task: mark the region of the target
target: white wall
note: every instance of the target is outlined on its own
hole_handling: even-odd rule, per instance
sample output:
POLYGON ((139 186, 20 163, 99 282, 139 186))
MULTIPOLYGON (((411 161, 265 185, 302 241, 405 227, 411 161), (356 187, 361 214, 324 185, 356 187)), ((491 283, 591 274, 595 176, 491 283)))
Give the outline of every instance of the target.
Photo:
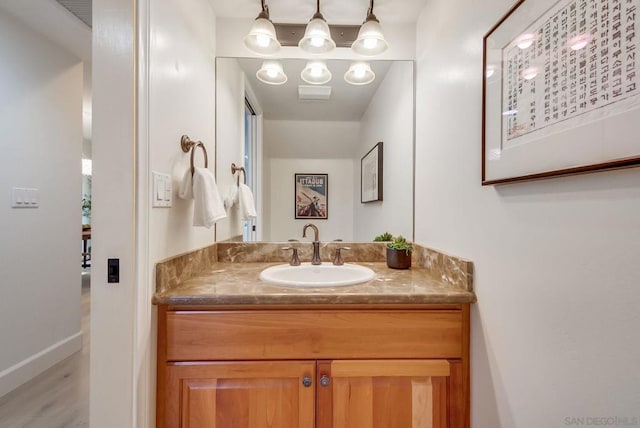
POLYGON ((2 186, 0 257, 1 286, 0 319, 0 396, 80 349, 82 344, 80 320, 80 257, 82 120, 82 64, 78 58, 34 32, 4 10, 0 10, 0 95, 0 128, 3 140, 0 161, 0 182, 2 186), (15 209, 10 207, 12 187, 38 188, 40 196, 40 207, 36 209, 15 209))
POLYGON ((361 122, 349 121, 332 121, 264 120, 264 135, 265 143, 264 152, 265 156, 273 158, 351 158, 355 152, 361 122))
POLYGON ((393 63, 362 117, 358 139, 358 146, 354 155, 355 170, 353 179, 355 192, 354 196, 354 240, 359 241, 372 241, 374 237, 388 231, 395 236, 401 235, 409 239, 413 238, 413 168, 414 116, 413 63, 408 61, 393 63), (383 201, 361 204, 361 159, 376 143, 383 141, 383 201))
MULTIPOLYGON (((149 5, 150 29, 148 70, 149 74, 148 97, 148 178, 152 170, 171 174, 173 181, 173 206, 169 208, 149 208, 148 247, 148 277, 145 288, 138 290, 137 351, 135 366, 138 373, 134 380, 137 385, 138 395, 146 399, 151 411, 149 415, 139 414, 137 426, 153 425, 155 398, 155 339, 156 321, 149 304, 155 290, 155 263, 165 258, 209 245, 215 241, 214 228, 193 227, 193 200, 183 200, 177 197, 177 191, 186 171, 190 168, 190 153, 183 153, 180 147, 180 138, 184 133, 194 140, 203 142, 207 150, 209 169, 215 173, 216 163, 215 108, 216 96, 215 53, 215 15, 208 0, 150 0, 149 5)), ((197 149, 194 162, 196 166, 204 166, 203 150, 197 149)))
POLYGON ((352 201, 354 197, 353 189, 350 185, 353 175, 353 161, 349 159, 290 159, 274 158, 269 160, 270 168, 270 193, 267 197, 270 201, 270 222, 263 236, 264 240, 281 242, 290 239, 298 239, 302 241, 313 241, 313 234, 308 234, 306 239, 302 239, 302 230, 304 225, 310 222, 316 224, 320 232, 320 241, 325 242, 340 238, 346 241, 353 240, 353 225, 351 220, 353 216, 353 208, 352 201), (294 173, 328 173, 328 218, 324 220, 295 219, 294 173))
MULTIPOLYGON (((94 113, 94 189, 96 244, 94 275, 92 285, 91 427, 155 426, 155 314, 150 303, 155 288, 154 265, 160 259, 208 245, 214 241, 214 230, 192 227, 192 202, 176 199, 178 185, 189 165, 189 155, 182 152, 179 143, 182 133, 205 143, 210 157, 210 170, 215 164, 215 16, 208 0, 170 1, 151 0, 139 2, 137 10, 129 0, 98 0, 93 2, 94 20, 94 73, 93 77, 94 113), (172 208, 151 208, 151 171, 168 173, 173 177, 174 199, 172 208), (121 280, 119 284, 106 284, 106 261, 108 257, 120 257, 121 280), (140 25, 136 34, 134 25, 136 16, 140 25)), ((196 162, 202 163, 202 153, 197 153, 196 162)))
POLYGON ((302 228, 307 221, 294 219, 294 173, 329 173, 329 212, 327 220, 313 220, 320 229, 320 237, 323 241, 336 239, 353 240, 353 199, 355 195, 352 185, 354 164, 352 159, 360 127, 360 122, 338 121, 316 121, 264 120, 264 149, 265 175, 263 183, 265 220, 262 239, 268 241, 285 241, 290 238, 301 239, 302 228))
MULTIPOLYGON (((134 339, 136 331, 136 296, 138 288, 145 289, 147 285, 136 278, 137 271, 146 272, 146 260, 137 260, 137 232, 147 226, 142 220, 136 228, 136 154, 138 150, 135 118, 135 97, 136 83, 134 47, 134 11, 130 0, 94 0, 92 4, 93 12, 92 138, 93 180, 91 312, 90 395, 90 426, 94 428, 121 427, 133 426, 133 417, 137 401, 134 391, 134 339), (107 283, 107 258, 120 258, 120 283, 107 283)), ((147 181, 141 176, 142 184, 147 181)))
MULTIPOLYGON (((207 150, 210 170, 215 171, 216 142, 215 133, 215 25, 215 17, 209 3, 204 0, 152 0, 150 5, 149 96, 149 170, 172 174, 174 190, 172 208, 152 208, 150 212, 149 238, 150 258, 151 263, 164 258, 210 244, 214 239, 214 230, 193 226, 193 200, 184 200, 177 197, 178 190, 185 173, 190 167, 190 153, 183 153, 180 147, 180 138, 184 133, 194 140, 203 142, 207 150)), ((204 155, 199 147, 195 153, 194 164, 199 167, 204 166, 204 155)))
POLYGON ((418 20, 417 53, 416 241, 474 260, 477 303, 472 308, 472 426, 479 428, 529 428, 566 426, 566 417, 640 416, 640 342, 637 335, 640 322, 640 263, 640 168, 500 186, 481 187, 481 109, 482 37, 509 8, 513 1, 432 0, 418 20))
MULTIPOLYGON (((216 77, 217 87, 217 115, 216 134, 218 143, 217 148, 217 184, 223 197, 228 195, 231 187, 237 185, 237 178, 231 174, 231 164, 235 163, 238 167, 244 166, 244 144, 245 134, 244 113, 245 85, 244 74, 235 59, 227 58, 217 61, 217 73, 216 77)), ((240 216, 237 203, 227 211, 227 218, 220 220, 216 225, 216 241, 222 241, 242 235, 243 223, 240 216)))

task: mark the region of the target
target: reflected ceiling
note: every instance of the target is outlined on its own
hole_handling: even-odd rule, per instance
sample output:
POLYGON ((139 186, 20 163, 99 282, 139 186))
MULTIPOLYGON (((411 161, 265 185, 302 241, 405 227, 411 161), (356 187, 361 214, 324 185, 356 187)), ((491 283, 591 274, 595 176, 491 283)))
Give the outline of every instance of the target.
POLYGON ((262 64, 262 59, 242 58, 237 58, 238 63, 243 70, 262 107, 265 119, 270 120, 313 120, 336 121, 359 121, 393 61, 370 61, 371 66, 376 75, 376 79, 371 84, 359 86, 348 84, 343 77, 351 62, 346 60, 328 60, 327 65, 333 76, 330 82, 320 86, 331 86, 331 95, 328 101, 304 100, 298 100, 298 85, 310 85, 301 79, 300 74, 306 64, 306 60, 296 59, 289 59, 281 60, 289 81, 283 85, 271 85, 263 83, 256 78, 256 72, 262 64))

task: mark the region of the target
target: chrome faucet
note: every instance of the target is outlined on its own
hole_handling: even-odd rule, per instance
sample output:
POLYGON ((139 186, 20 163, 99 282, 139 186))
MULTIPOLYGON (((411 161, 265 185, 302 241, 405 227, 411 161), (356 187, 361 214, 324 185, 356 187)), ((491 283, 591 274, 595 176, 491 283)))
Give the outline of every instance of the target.
POLYGON ((301 263, 299 259, 298 252, 298 248, 293 247, 289 246, 290 247, 283 247, 282 250, 292 250, 292 255, 291 259, 289 263, 292 266, 299 266, 301 263))
POLYGON ((335 257, 334 255, 333 265, 340 266, 344 265, 344 262, 341 255, 341 250, 350 250, 350 247, 337 247, 335 251, 335 257))
POLYGON ((313 252, 312 261, 312 265, 320 265, 322 262, 320 258, 319 251, 320 244, 319 239, 319 232, 318 227, 313 224, 309 223, 304 226, 303 231, 303 237, 306 237, 306 231, 310 226, 314 231, 313 252))

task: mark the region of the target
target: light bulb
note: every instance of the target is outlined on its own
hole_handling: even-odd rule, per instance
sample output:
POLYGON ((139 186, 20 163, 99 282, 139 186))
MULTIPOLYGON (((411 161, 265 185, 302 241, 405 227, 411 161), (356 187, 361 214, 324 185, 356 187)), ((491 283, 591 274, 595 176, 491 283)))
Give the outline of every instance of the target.
POLYGON ((322 37, 312 37, 309 42, 311 46, 315 47, 319 47, 323 46, 324 40, 322 37))
POLYGON ((321 66, 316 64, 311 67, 310 72, 311 76, 316 77, 320 77, 322 74, 323 70, 321 66))
POLYGON ((519 48, 523 50, 528 48, 532 46, 535 40, 535 35, 533 34, 523 34, 516 40, 516 44, 519 48))
POLYGON ((277 38, 275 28, 272 22, 267 19, 266 14, 261 13, 254 22, 249 33, 244 37, 243 42, 244 46, 249 50, 260 55, 272 55, 280 50, 281 46, 277 38))
POLYGON ((279 61, 269 60, 264 61, 261 67, 256 73, 257 79, 264 83, 272 85, 280 85, 286 83, 287 77, 283 70, 282 65, 279 61))
POLYGON ((368 63, 364 62, 358 62, 350 64, 351 65, 345 74, 344 79, 349 83, 355 85, 365 85, 371 83, 375 78, 375 74, 368 63))
POLYGON ((538 69, 535 67, 530 67, 522 71, 522 77, 526 80, 531 80, 535 78, 538 74, 538 69))
POLYGON ((592 37, 591 35, 587 33, 588 34, 582 34, 572 38, 566 43, 569 47, 569 48, 575 51, 585 48, 589 43, 591 41, 592 37))
POLYGON ((376 48, 378 44, 378 40, 375 38, 366 38, 365 40, 364 38, 363 44, 365 49, 374 49, 376 48))
POLYGON ((261 47, 268 47, 270 43, 270 39, 269 37, 265 35, 259 34, 260 35, 256 35, 256 44, 261 47))

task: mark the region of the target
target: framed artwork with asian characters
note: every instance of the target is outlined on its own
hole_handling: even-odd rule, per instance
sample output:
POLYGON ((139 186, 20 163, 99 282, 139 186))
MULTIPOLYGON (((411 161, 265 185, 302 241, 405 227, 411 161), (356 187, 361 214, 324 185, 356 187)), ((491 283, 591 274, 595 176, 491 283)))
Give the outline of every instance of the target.
POLYGON ((640 165, 640 50, 640 0, 521 0, 483 38, 482 185, 488 185, 640 165))

